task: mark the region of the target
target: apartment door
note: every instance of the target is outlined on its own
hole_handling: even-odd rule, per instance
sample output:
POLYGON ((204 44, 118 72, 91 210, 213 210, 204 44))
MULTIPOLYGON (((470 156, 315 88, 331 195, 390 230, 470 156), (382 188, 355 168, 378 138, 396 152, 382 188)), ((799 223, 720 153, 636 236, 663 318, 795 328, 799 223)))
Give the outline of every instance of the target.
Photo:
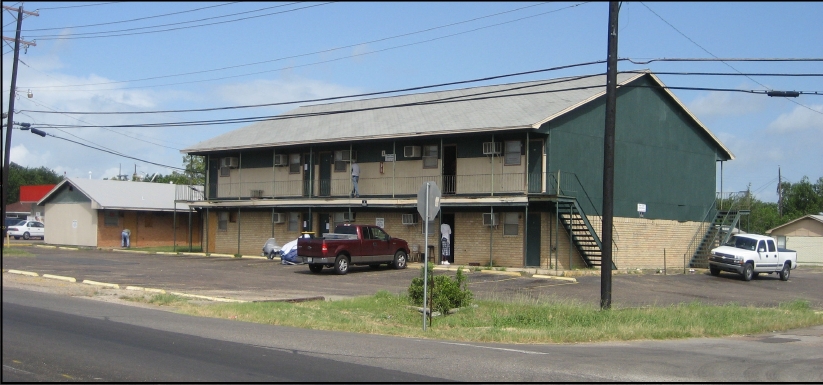
POLYGON ((543 191, 543 153, 544 143, 542 139, 538 140, 533 140, 529 141, 528 154, 529 152, 528 161, 528 193, 539 193, 543 191))
POLYGON ((219 162, 219 158, 213 157, 209 157, 208 182, 208 194, 207 199, 216 199, 218 191, 218 180, 219 168, 220 164, 219 162))
POLYGON ((526 267, 540 267, 541 234, 541 213, 529 213, 527 217, 526 248, 526 267))
POLYGON ((318 213, 318 220, 320 224, 320 227, 318 235, 319 237, 323 237, 324 234, 332 232, 334 230, 330 227, 332 226, 331 218, 329 213, 318 213))
POLYGON ((327 197, 331 195, 331 182, 333 155, 333 153, 329 152, 319 153, 319 196, 327 197))
POLYGON ((442 194, 456 194, 456 188, 457 160, 456 151, 456 145, 443 145, 443 171, 442 175, 443 181, 442 185, 443 189, 442 194))

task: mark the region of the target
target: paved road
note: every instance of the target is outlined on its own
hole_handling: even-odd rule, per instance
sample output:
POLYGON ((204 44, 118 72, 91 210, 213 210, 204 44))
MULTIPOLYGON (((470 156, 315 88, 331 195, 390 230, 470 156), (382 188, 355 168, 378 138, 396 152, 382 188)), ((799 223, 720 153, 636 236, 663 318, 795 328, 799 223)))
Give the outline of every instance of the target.
MULTIPOLYGON (((290 266, 263 259, 142 254, 97 250, 71 250, 30 247, 27 250, 35 255, 25 257, 3 256, 2 269, 14 269, 73 277, 80 281, 85 279, 127 285, 159 288, 197 294, 249 300, 266 300, 320 296, 332 298, 374 294, 381 289, 394 293, 405 293, 412 279, 420 274, 419 265, 411 264, 408 269, 396 270, 385 268, 374 270, 368 267, 353 267, 348 275, 338 277, 328 268, 320 274, 311 274, 306 266, 290 266)), ((808 300, 814 308, 823 308, 823 270, 795 269, 788 283, 781 281, 774 275, 763 276, 746 283, 731 273, 713 277, 706 273, 679 275, 631 275, 619 274, 613 276, 613 306, 622 307, 672 304, 696 301, 717 304, 734 303, 771 306, 796 299, 808 300)), ((600 277, 577 277, 577 282, 491 274, 467 271, 469 287, 479 299, 512 299, 520 297, 579 301, 597 306, 600 298, 600 277)), ((454 271, 436 271, 437 274, 454 274, 454 271)))
POLYGON ((577 344, 535 344, 523 345, 468 343, 298 329, 212 318, 191 317, 157 309, 108 303, 93 298, 71 297, 3 287, 3 381, 72 381, 129 382, 208 381, 231 382, 254 381, 373 381, 386 382, 405 381, 542 382, 602 381, 613 382, 823 382, 823 326, 778 333, 728 338, 577 344))

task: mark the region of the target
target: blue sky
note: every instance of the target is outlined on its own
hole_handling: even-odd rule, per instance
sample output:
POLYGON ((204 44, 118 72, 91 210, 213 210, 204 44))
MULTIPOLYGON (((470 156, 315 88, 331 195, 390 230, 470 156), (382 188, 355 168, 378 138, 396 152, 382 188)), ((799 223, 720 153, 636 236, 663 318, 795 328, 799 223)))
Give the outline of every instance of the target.
MULTIPOLYGON (((141 128, 52 128, 44 125, 118 125, 220 119, 279 114, 298 105, 206 112, 135 115, 45 114, 31 110, 112 112, 192 109, 293 101, 406 88, 606 60, 608 2, 579 3, 443 2, 238 3, 162 2, 149 3, 25 2, 23 9, 40 13, 23 20, 23 39, 37 43, 20 54, 15 105, 15 121, 31 123, 50 134, 160 164, 181 167, 181 149, 243 125, 141 128)), ((737 157, 723 166, 723 191, 742 191, 750 184, 759 199, 775 202, 778 166, 784 179, 795 183, 807 175, 814 183, 823 173, 823 77, 658 75, 667 86, 723 89, 816 91, 822 94, 788 99, 741 92, 676 90, 672 91, 737 157)), ((666 2, 625 2, 620 9, 618 57, 639 61, 664 58, 823 58, 823 2, 666 2)), ((12 141, 11 161, 29 167, 44 166, 71 177, 111 178, 121 172, 130 174, 172 173, 170 169, 99 151, 52 137, 44 138, 15 129, 12 141)), ((618 70, 650 69, 656 72, 823 74, 823 62, 659 62, 636 64, 623 61, 618 70)), ((469 86, 512 82, 606 72, 605 63, 476 83, 469 86)), ((3 44, 3 111, 7 111, 13 54, 10 44, 3 44)), ((3 10, 3 36, 14 37, 14 17, 3 10)))

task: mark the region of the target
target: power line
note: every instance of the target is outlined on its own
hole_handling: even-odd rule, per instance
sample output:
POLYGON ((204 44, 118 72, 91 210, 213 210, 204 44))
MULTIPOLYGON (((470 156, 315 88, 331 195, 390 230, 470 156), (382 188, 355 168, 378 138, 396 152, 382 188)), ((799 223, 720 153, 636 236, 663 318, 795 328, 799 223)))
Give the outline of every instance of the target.
MULTIPOLYGON (((80 112, 76 111, 70 112, 62 112, 68 114, 139 114, 162 113, 197 112, 238 109, 275 106, 295 104, 311 103, 361 97, 373 96, 412 91, 456 85, 486 81, 509 77, 525 75, 591 65, 605 63, 604 60, 574 64, 529 71, 492 76, 467 80, 444 83, 400 89, 367 93, 355 94, 343 96, 301 100, 286 102, 272 103, 238 106, 196 109, 153 111, 123 112, 80 112)), ((26 112, 53 113, 49 111, 21 110, 26 112)))
MULTIPOLYGON (((271 103, 237 106, 230 106, 194 109, 147 111, 122 112, 66 111, 60 112, 64 114, 115 115, 138 114, 173 113, 201 112, 279 106, 293 104, 300 104, 321 102, 361 97, 373 96, 412 91, 493 80, 502 78, 525 75, 604 63, 605 61, 590 62, 515 73, 487 77, 453 82, 383 91, 324 98, 310 99, 286 102, 271 103)), ((823 77, 823 73, 815 74, 754 73, 750 74, 702 72, 654 72, 655 75, 709 76, 773 76, 777 77, 784 76, 823 77)), ((692 87, 691 90, 716 90, 742 92, 754 92, 754 91, 731 89, 713 89, 692 87)), ((36 113, 55 113, 51 111, 29 110, 19 110, 22 111, 36 113)), ((819 92, 811 92, 803 91, 803 95, 819 95, 819 92)), ((646 71, 619 71, 623 73, 643 73, 646 71)), ((684 86, 677 89, 688 89, 684 86)))
MULTIPOLYGON (((65 40, 88 39, 114 37, 127 36, 156 33, 195 28, 241 21, 291 12, 325 5, 333 3, 333 2, 318 4, 282 11, 230 20, 203 24, 191 26, 179 27, 160 30, 119 34, 114 34, 102 36, 78 36, 82 35, 97 34, 119 32, 120 31, 113 31, 75 34, 71 35, 44 35, 31 37, 41 40, 65 40)), ((151 27, 144 27, 121 30, 126 31, 154 28, 171 25, 176 25, 217 18, 227 17, 225 16, 219 16, 195 21, 183 22, 151 27)), ((275 8, 295 4, 294 2, 286 5, 275 6, 269 8, 275 8)), ((257 11, 248 11, 247 13, 257 11)))
POLYGON ((214 8, 239 3, 237 2, 232 2, 228 3, 221 4, 204 7, 164 14, 131 19, 118 21, 94 24, 75 26, 57 27, 47 28, 31 29, 23 30, 26 32, 39 31, 68 29, 83 28, 97 26, 126 23, 137 21, 168 16, 186 13, 193 12, 205 9, 214 8))
MULTIPOLYGON (((211 72, 262 64, 319 54, 327 53, 344 49, 413 35, 471 22, 545 4, 547 3, 541 3, 528 6, 457 22, 416 31, 349 45, 342 46, 324 50, 256 62, 213 69, 197 71, 179 74, 167 75, 131 80, 85 84, 64 86, 67 87, 76 87, 134 82, 182 76, 211 72)), ((347 57, 312 63, 306 65, 286 67, 289 68, 301 67, 341 60, 347 58, 365 55, 380 52, 391 49, 432 41, 437 39, 430 40, 394 47, 382 50, 353 55, 347 57)), ((253 75, 263 73, 283 70, 284 68, 271 70, 240 75, 205 80, 205 81, 220 80, 236 77, 253 75)), ((527 17, 527 18, 534 17, 567 9, 579 6, 586 3, 579 3, 577 4, 527 17)), ((523 20, 521 19, 511 21, 489 26, 487 27, 523 20)), ((187 84, 192 82, 183 82, 179 83, 166 84, 169 85, 187 84)), ((53 86, 38 87, 51 89, 56 88, 53 86)), ((156 86, 147 86, 145 87, 132 87, 135 88, 147 88, 156 86)), ((443 38, 457 35, 459 34, 444 36, 443 38)), ((193 82, 203 82, 202 80, 193 82)))
POLYGON ((38 8, 38 10, 60 9, 74 8, 85 7, 96 6, 113 4, 122 3, 120 2, 107 2, 105 3, 99 3, 83 5, 68 6, 60 7, 56 7, 38 8))
MULTIPOLYGON (((642 2, 640 3, 656 16, 680 34, 698 47, 705 52, 714 57, 717 58, 717 56, 713 54, 680 31, 670 23, 664 19, 644 3, 642 2)), ((808 106, 802 104, 794 100, 788 100, 797 105, 805 108, 811 111, 821 113, 815 110, 808 106)), ((750 77, 747 77, 748 79, 766 89, 770 88, 766 86, 750 77)), ((721 61, 725 65, 731 68, 737 72, 741 72, 729 64, 725 61, 721 61)))

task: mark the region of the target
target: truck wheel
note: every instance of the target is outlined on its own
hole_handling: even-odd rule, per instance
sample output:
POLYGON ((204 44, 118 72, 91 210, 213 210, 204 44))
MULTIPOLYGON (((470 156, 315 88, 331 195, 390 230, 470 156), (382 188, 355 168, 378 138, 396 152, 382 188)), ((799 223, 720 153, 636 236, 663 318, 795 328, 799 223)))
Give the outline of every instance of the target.
POLYGON ((747 263, 744 265, 744 269, 742 274, 744 282, 745 281, 751 281, 754 275, 752 263, 747 263))
POLYGON ((339 274, 340 275, 344 275, 348 272, 349 264, 349 260, 347 256, 341 254, 341 255, 337 256, 334 267, 335 273, 339 274))
POLYGON ((309 268, 312 273, 319 273, 322 271, 323 267, 323 265, 321 264, 309 264, 309 268))
POLYGON ((780 280, 784 281, 788 281, 788 280, 790 276, 790 263, 785 263, 781 271, 779 273, 780 280))
POLYGON ((719 276, 720 272, 720 269, 714 266, 710 266, 709 268, 711 276, 719 276))
POLYGON ((402 269, 406 268, 407 262, 407 256, 405 252, 406 251, 400 250, 398 251, 397 251, 394 258, 393 267, 396 269, 402 269))
POLYGON ((25 240, 29 240, 31 237, 29 232, 25 232, 23 235, 23 237, 25 240))

